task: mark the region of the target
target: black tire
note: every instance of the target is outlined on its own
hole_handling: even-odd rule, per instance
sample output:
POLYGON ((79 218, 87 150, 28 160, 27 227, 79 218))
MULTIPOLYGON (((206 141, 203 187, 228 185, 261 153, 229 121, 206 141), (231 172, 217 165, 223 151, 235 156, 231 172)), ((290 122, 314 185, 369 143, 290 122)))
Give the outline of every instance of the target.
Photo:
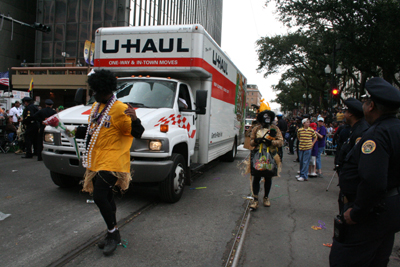
POLYGON ((53 172, 54 171, 50 171, 51 176, 53 183, 62 188, 68 188, 77 186, 79 183, 79 179, 75 177, 67 175, 65 175, 53 172))
POLYGON ((231 162, 233 162, 236 156, 237 152, 237 142, 235 137, 233 145, 232 150, 227 153, 223 156, 224 161, 231 162))
POLYGON ((161 182, 159 187, 160 191, 160 197, 162 201, 169 203, 174 203, 180 200, 183 193, 185 180, 185 175, 187 166, 184 157, 180 154, 172 153, 171 159, 173 162, 173 166, 170 172, 165 180, 161 182))

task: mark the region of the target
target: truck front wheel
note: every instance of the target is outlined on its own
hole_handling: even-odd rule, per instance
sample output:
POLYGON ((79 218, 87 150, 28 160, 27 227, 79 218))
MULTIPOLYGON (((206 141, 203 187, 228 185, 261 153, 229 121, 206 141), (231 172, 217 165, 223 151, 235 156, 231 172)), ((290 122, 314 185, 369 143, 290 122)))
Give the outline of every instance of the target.
POLYGON ((51 176, 53 183, 62 188, 67 188, 77 186, 79 183, 79 179, 75 177, 67 175, 65 175, 53 172, 54 171, 50 171, 51 176))
POLYGON ((171 159, 173 162, 173 168, 164 181, 160 183, 160 197, 162 201, 170 203, 174 203, 180 200, 183 193, 185 176, 186 170, 186 165, 184 157, 180 154, 173 153, 171 159))
POLYGON ((236 156, 237 152, 237 142, 235 137, 233 145, 232 150, 228 152, 223 156, 223 160, 224 160, 228 162, 233 162, 236 156))

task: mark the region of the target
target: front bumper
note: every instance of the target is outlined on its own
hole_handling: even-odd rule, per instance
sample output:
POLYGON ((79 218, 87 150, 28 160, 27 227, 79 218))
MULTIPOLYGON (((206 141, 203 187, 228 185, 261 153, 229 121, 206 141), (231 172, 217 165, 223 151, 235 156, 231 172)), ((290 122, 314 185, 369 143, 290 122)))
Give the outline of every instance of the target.
MULTIPOLYGON (((173 161, 169 160, 161 160, 155 161, 141 160, 143 159, 131 161, 131 170, 133 173, 132 178, 132 182, 148 183, 153 182, 159 182, 164 181, 169 173, 170 173, 173 166, 173 161)), ((45 165, 49 170, 54 172, 72 176, 77 177, 83 177, 86 170, 82 165, 82 164, 75 155, 63 154, 58 154, 53 152, 47 151, 43 151, 42 154, 43 161, 45 165)))
POLYGON ((131 171, 133 171, 132 182, 160 182, 166 180, 167 176, 171 171, 173 166, 173 161, 169 160, 161 161, 154 161, 136 160, 131 162, 131 171))
POLYGON ((54 172, 81 178, 84 176, 86 170, 78 159, 76 155, 68 154, 60 154, 52 152, 46 151, 42 151, 42 158, 45 165, 49 170, 54 172))

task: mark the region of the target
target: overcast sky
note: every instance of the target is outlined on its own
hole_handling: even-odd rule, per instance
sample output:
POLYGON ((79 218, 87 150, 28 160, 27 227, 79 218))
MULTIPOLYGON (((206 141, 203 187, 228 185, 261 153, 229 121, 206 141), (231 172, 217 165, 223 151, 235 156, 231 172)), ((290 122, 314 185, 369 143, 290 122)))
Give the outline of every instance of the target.
MULTIPOLYGON (((279 34, 285 34, 288 30, 277 20, 277 16, 274 14, 274 3, 265 8, 265 0, 223 0, 223 7, 222 30, 222 39, 221 44, 222 50, 226 52, 233 62, 247 78, 247 83, 257 85, 263 97, 269 102, 276 97, 271 86, 277 84, 280 78, 280 74, 268 76, 267 78, 264 78, 262 73, 257 73, 258 62, 255 43, 260 37, 269 36, 273 36, 279 34)), ((273 109, 279 108, 278 103, 269 103, 273 109)))

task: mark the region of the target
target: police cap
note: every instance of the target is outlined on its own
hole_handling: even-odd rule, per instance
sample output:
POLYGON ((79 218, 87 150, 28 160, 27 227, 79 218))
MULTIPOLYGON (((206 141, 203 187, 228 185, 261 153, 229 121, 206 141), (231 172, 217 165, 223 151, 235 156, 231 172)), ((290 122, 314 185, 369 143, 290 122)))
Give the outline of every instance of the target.
POLYGON ((46 105, 52 105, 55 103, 50 99, 46 99, 45 102, 46 105))
POLYGON ((362 117, 364 116, 363 111, 362 105, 361 101, 358 100, 354 98, 349 98, 345 100, 344 99, 344 103, 347 107, 349 112, 357 116, 358 117, 362 117))
POLYGON ((374 77, 367 81, 365 87, 367 94, 362 96, 367 98, 370 97, 374 102, 378 103, 395 108, 400 107, 400 91, 389 83, 383 79, 379 77, 374 77))
POLYGON ((25 102, 31 102, 32 100, 33 99, 29 97, 25 97, 20 101, 25 102))

